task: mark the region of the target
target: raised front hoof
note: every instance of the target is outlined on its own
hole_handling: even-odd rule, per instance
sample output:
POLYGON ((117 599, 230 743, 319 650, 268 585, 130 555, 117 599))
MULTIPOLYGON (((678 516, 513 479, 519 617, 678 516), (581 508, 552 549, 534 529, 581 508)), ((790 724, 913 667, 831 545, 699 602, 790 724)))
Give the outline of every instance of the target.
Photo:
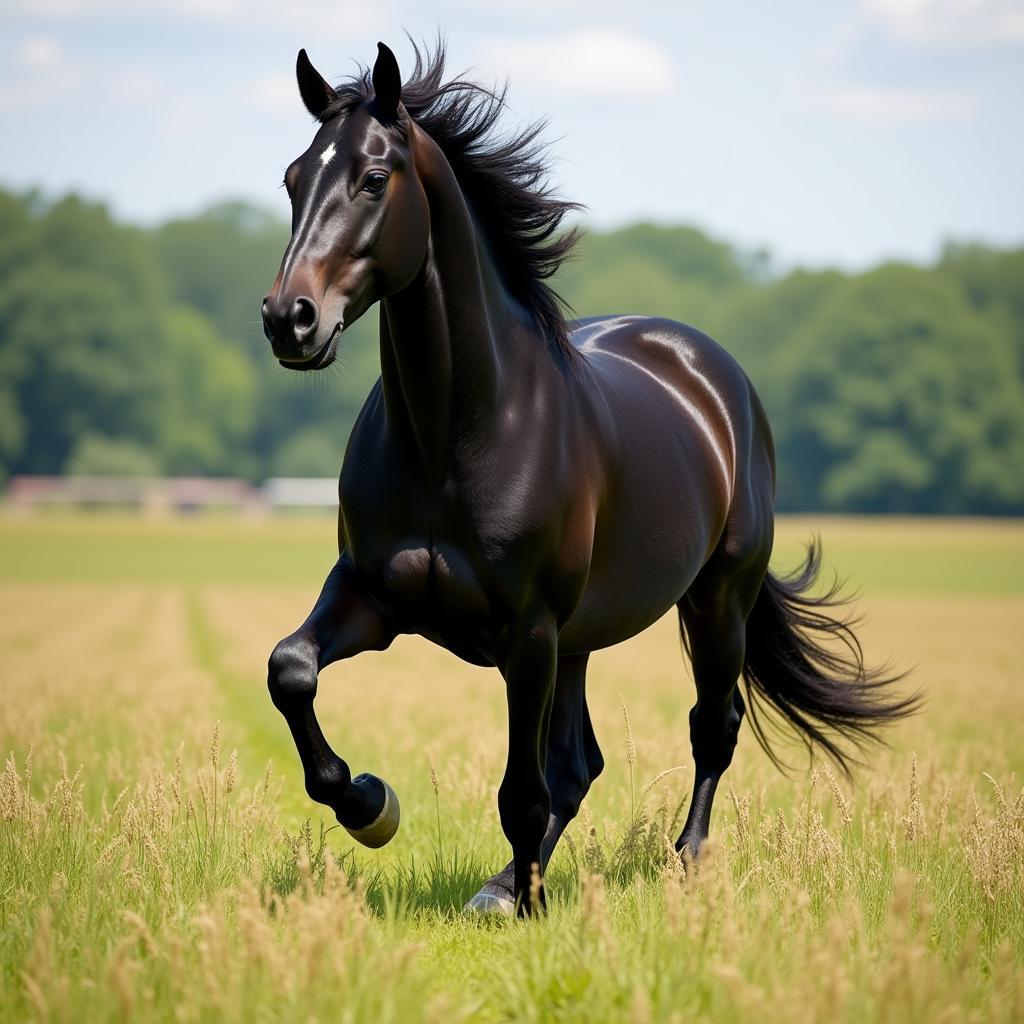
POLYGON ((369 848, 377 849, 387 844, 397 832, 400 822, 400 805, 397 795, 389 784, 375 776, 368 774, 361 774, 351 781, 353 786, 365 794, 365 803, 368 808, 367 817, 373 815, 367 824, 355 828, 343 822, 339 814, 339 820, 349 834, 359 843, 369 848))
POLYGON ((484 888, 468 901, 464 907, 464 914, 473 915, 513 916, 515 911, 515 903, 509 894, 484 888))

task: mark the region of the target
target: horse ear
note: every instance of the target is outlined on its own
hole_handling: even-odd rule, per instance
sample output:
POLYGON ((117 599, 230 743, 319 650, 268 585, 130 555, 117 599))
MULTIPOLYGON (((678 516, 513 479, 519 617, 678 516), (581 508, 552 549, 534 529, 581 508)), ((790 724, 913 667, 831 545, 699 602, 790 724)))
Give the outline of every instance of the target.
POLYGON ((320 119, 325 109, 337 98, 337 94, 333 88, 320 74, 311 63, 304 48, 299 50, 296 65, 296 73, 299 89, 304 105, 314 118, 320 119))
POLYGON ((382 42, 378 42, 378 54, 372 73, 372 82, 374 90, 374 105, 378 116, 385 120, 392 120, 397 117, 402 87, 401 77, 397 61, 392 51, 382 42))

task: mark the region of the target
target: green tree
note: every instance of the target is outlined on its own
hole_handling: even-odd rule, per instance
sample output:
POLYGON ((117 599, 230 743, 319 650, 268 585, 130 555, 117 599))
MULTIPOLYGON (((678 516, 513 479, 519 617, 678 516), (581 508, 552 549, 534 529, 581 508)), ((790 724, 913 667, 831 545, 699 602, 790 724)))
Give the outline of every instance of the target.
POLYGON ((317 477, 339 476, 344 452, 345 440, 319 428, 310 428, 291 435, 284 440, 277 449, 271 469, 274 476, 317 477))
POLYGON ((1014 337, 1020 374, 1024 380, 1024 250, 1001 252, 982 245, 949 243, 945 248, 937 268, 961 288, 972 306, 1004 320, 1005 327, 1014 337))
MULTIPOLYGON (((16 195, 0 190, 0 479, 12 472, 158 472, 245 475, 336 473, 351 425, 379 371, 376 311, 344 332, 336 365, 324 374, 297 375, 278 366, 262 336, 258 304, 274 276, 289 234, 282 220, 243 203, 226 203, 148 231, 116 224, 102 206, 72 196, 50 203, 37 193, 16 195)), ((798 270, 776 279, 767 253, 745 253, 694 228, 641 224, 609 233, 592 232, 553 282, 581 316, 625 312, 667 316, 692 324, 715 337, 737 357, 762 395, 777 439, 780 505, 788 509, 1024 513, 1024 250, 1004 252, 977 245, 948 245, 933 269, 891 265, 860 275, 798 270)))
POLYGON ((162 388, 157 404, 158 421, 155 441, 166 472, 182 475, 253 475, 256 461, 250 446, 256 403, 256 374, 250 361, 227 341, 204 315, 185 307, 173 305, 161 314, 160 333, 164 347, 162 388))
POLYGON ((965 297, 933 272, 892 264, 845 283, 803 324, 782 357, 778 376, 786 382, 785 399, 778 404, 775 427, 779 452, 781 496, 791 507, 890 512, 1007 512, 1024 507, 1024 409, 1011 340, 1000 328, 1000 322, 972 310, 965 297))
POLYGON ((0 455, 7 472, 58 472, 67 464, 96 464, 95 452, 117 449, 149 452, 159 472, 230 472, 236 464, 252 466, 248 443, 254 409, 254 377, 249 360, 233 349, 202 314, 172 303, 166 278, 145 233, 115 224, 103 208, 71 197, 48 207, 33 196, 17 199, 6 195, 0 206, 0 221, 13 229, 0 243, 0 265, 9 268, 0 290, 0 455))
POLYGON ((288 226, 265 211, 244 203, 227 202, 213 206, 194 218, 174 220, 155 229, 152 240, 159 262, 167 278, 171 297, 178 302, 201 311, 216 324, 222 335, 240 347, 249 347, 250 340, 263 341, 259 310, 260 302, 272 283, 289 237, 288 226))
POLYGON ((137 442, 127 439, 114 439, 91 433, 87 433, 77 440, 64 469, 67 474, 74 476, 154 477, 160 474, 159 462, 150 450, 137 442))

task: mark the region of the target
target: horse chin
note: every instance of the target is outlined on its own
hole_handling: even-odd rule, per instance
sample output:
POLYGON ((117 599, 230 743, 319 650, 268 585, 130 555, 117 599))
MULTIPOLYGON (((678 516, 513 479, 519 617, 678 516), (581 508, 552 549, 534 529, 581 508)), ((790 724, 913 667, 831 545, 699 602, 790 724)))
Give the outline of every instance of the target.
POLYGON ((342 323, 337 323, 327 340, 309 359, 298 361, 279 359, 279 364, 287 369, 298 371, 306 371, 321 370, 333 363, 337 354, 338 339, 343 330, 342 323))

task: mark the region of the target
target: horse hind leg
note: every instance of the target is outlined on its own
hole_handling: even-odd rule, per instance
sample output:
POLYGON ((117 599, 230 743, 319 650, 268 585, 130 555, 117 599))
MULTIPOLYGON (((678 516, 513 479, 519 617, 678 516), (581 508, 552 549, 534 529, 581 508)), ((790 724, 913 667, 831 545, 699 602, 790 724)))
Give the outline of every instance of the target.
POLYGON ((718 783, 731 762, 745 708, 738 684, 744 663, 746 636, 746 622, 767 567, 768 554, 759 552, 743 562, 725 557, 713 558, 678 604, 680 627, 688 644, 698 698, 689 715, 690 737, 695 766, 695 779, 685 826, 676 843, 676 850, 695 859, 708 835, 713 802, 718 783))
MULTIPOLYGON (((551 795, 551 813, 542 845, 542 870, 546 866, 563 832, 576 815, 591 784, 603 770, 604 763, 592 725, 585 693, 586 668, 589 654, 561 656, 558 661, 554 696, 546 746, 545 776, 551 795)), ((479 891, 466 905, 466 911, 510 913, 514 910, 514 868, 512 862, 485 882, 479 891)))

